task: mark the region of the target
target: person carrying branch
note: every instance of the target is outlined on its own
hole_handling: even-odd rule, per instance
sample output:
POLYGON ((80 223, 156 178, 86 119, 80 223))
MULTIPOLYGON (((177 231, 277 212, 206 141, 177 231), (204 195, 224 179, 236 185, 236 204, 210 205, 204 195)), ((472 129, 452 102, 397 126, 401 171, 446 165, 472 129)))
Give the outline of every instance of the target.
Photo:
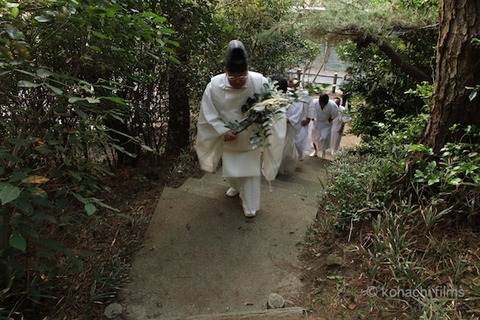
POLYGON ((230 197, 241 196, 244 217, 255 217, 260 208, 261 176, 262 172, 269 181, 273 180, 277 174, 281 159, 286 127, 286 121, 276 121, 272 126, 272 132, 268 135, 270 140, 264 147, 252 147, 251 139, 256 127, 256 123, 240 130, 230 130, 231 124, 241 124, 245 118, 245 112, 241 109, 251 98, 262 94, 269 80, 259 73, 248 70, 248 58, 244 45, 239 40, 231 40, 227 47, 224 73, 214 76, 208 84, 203 94, 197 126, 196 150, 202 171, 215 172, 220 159, 222 159, 222 174, 231 186, 225 194, 230 197))

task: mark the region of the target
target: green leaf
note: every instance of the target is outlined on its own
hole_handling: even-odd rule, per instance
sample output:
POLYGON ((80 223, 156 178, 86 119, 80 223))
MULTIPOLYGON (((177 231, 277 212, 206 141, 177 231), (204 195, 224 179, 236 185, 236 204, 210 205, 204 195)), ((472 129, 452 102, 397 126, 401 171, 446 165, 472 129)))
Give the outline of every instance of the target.
POLYGON ((39 69, 38 69, 36 73, 38 77, 42 78, 46 78, 53 75, 53 73, 48 70, 41 68, 39 69))
POLYGON ((133 158, 136 158, 137 156, 136 154, 132 153, 131 153, 127 151, 122 147, 116 144, 111 144, 111 148, 112 147, 117 150, 133 158))
POLYGON ((29 236, 34 238, 38 238, 39 236, 38 232, 31 226, 27 224, 23 223, 21 223, 21 227, 20 227, 23 232, 29 236))
POLYGON ((46 85, 47 87, 52 90, 55 94, 60 95, 64 94, 63 93, 63 89, 62 91, 61 89, 51 85, 47 84, 46 85))
POLYGON ((152 152, 153 152, 153 149, 150 147, 146 145, 143 145, 142 143, 141 147, 146 150, 152 152))
POLYGON ((163 28, 159 30, 161 32, 165 34, 173 34, 174 32, 174 30, 169 28, 163 28))
POLYGON ((14 7, 13 9, 12 7, 11 13, 12 17, 16 18, 18 16, 19 12, 19 11, 18 7, 14 7))
POLYGON ((178 59, 171 56, 167 56, 168 60, 169 60, 175 63, 176 64, 181 64, 181 63, 178 59))
POLYGON ((447 182, 449 183, 449 184, 457 186, 462 182, 462 179, 458 178, 455 178, 447 182))
POLYGON ((90 203, 88 203, 84 205, 85 209, 85 210, 88 216, 90 216, 94 214, 97 210, 94 204, 90 203))
POLYGON ((71 171, 70 170, 69 175, 79 182, 82 181, 82 177, 80 173, 71 171))
POLYGON ((97 200, 96 203, 97 205, 112 211, 119 212, 121 211, 117 209, 111 206, 110 206, 99 200, 97 200))
POLYGON ((82 119, 87 119, 88 117, 88 115, 82 110, 78 108, 74 108, 74 112, 78 114, 81 118, 82 116, 82 119))
POLYGON ((22 37, 23 37, 23 33, 16 28, 11 25, 7 25, 5 28, 5 32, 9 35, 11 39, 18 39, 22 37))
POLYGON ((20 188, 17 187, 8 183, 3 183, 1 184, 0 185, 0 198, 2 205, 4 205, 15 200, 20 196, 21 192, 20 188))
POLYGON ((43 23, 48 22, 50 21, 50 17, 43 15, 39 16, 35 16, 35 18, 34 19, 39 22, 43 23))
POLYGON ((101 48, 95 45, 90 45, 89 48, 91 49, 97 53, 98 53, 102 52, 101 48))
POLYGON ((79 97, 70 97, 68 100, 69 103, 75 103, 79 101, 83 101, 86 99, 79 97))
POLYGON ((155 23, 160 24, 166 22, 167 20, 166 18, 161 16, 156 16, 158 17, 154 18, 152 22, 155 23))
POLYGON ((99 103, 102 101, 98 100, 100 99, 94 98, 87 97, 86 99, 88 103, 93 104, 99 103))
POLYGON ((35 84, 35 83, 28 81, 23 80, 19 81, 17 85, 20 87, 33 88, 40 86, 39 84, 35 84))
POLYGON ((125 99, 124 99, 117 97, 100 97, 101 99, 108 100, 121 105, 126 105, 126 103, 125 99))
POLYGON ((475 99, 477 95, 478 91, 476 90, 474 90, 474 92, 473 90, 469 96, 469 100, 471 101, 475 99))
POLYGON ((9 241, 10 246, 11 246, 24 252, 26 251, 26 240, 21 234, 15 233, 17 234, 12 234, 9 241))
POLYGON ((92 33, 93 35, 94 36, 101 39, 109 39, 109 37, 99 32, 95 31, 92 33))
POLYGON ((0 167, 0 175, 3 175, 5 171, 4 167, 0 167))

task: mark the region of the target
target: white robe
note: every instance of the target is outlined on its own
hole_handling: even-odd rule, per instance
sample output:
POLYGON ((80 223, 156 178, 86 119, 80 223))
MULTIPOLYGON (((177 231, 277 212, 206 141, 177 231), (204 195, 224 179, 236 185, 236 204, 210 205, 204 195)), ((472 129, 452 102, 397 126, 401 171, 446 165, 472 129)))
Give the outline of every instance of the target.
POLYGON ((284 152, 282 164, 280 169, 280 173, 293 173, 295 169, 297 158, 303 159, 308 149, 308 126, 302 126, 301 122, 307 118, 308 114, 308 102, 302 101, 294 101, 287 110, 286 115, 288 120, 287 129, 287 135, 286 135, 284 152))
MULTIPOLYGON (((243 119, 241 108, 249 97, 253 97, 255 93, 261 93, 267 80, 261 74, 249 71, 245 87, 238 89, 231 88, 225 73, 213 77, 207 86, 203 95, 197 126, 196 151, 202 171, 215 172, 222 157, 222 175, 227 178, 235 178, 258 177, 263 173, 268 182, 274 180, 280 166, 285 136, 286 126, 284 117, 275 122, 271 129, 271 134, 268 139, 269 147, 263 149, 253 149, 250 143, 250 138, 253 128, 248 129, 238 134, 235 140, 226 142, 224 140, 225 133, 230 130, 226 125, 230 122, 243 119)), ((244 188, 249 190, 238 190, 242 198, 244 207, 250 211, 258 210, 259 202, 259 195, 254 199, 244 199, 245 195, 259 192, 260 179, 254 178, 255 192, 249 187, 253 183, 246 181, 231 187, 244 188)))
POLYGON ((342 136, 342 133, 338 133, 347 121, 348 123, 351 119, 350 117, 343 114, 345 112, 346 108, 343 106, 337 106, 338 111, 338 115, 332 122, 331 140, 330 144, 331 154, 334 155, 338 151, 342 136))
MULTIPOLYGON (((287 127, 284 147, 283 150, 283 157, 279 171, 282 174, 292 174, 295 170, 296 163, 298 155, 295 146, 295 142, 296 130, 292 123, 287 123, 287 127)), ((287 110, 286 114, 287 120, 291 115, 291 110, 292 106, 291 104, 287 110)))
POLYGON ((330 144, 332 123, 328 120, 334 120, 338 115, 338 111, 336 103, 331 99, 322 110, 319 103, 319 99, 314 99, 311 103, 309 107, 309 117, 314 119, 312 134, 312 142, 316 144, 317 150, 323 153, 328 149, 330 144))
POLYGON ((295 128, 296 129, 295 144, 296 149, 300 158, 303 159, 305 155, 308 151, 309 146, 308 145, 308 126, 302 126, 301 122, 307 119, 308 115, 308 102, 299 101, 294 103, 290 108, 294 107, 292 108, 292 116, 290 119, 290 121, 295 128))

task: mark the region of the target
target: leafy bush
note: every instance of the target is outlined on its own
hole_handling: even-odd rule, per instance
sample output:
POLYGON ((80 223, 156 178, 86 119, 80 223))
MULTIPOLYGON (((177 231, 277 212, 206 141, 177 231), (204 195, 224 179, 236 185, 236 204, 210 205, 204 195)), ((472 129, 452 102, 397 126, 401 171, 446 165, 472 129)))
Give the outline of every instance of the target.
MULTIPOLYGON (((454 207, 457 214, 464 213, 468 215, 478 215, 478 204, 476 200, 480 195, 480 145, 471 141, 476 141, 480 135, 480 130, 472 125, 463 130, 464 137, 462 142, 445 144, 441 150, 441 154, 437 156, 433 156, 433 151, 425 145, 419 144, 410 145, 409 149, 411 156, 415 161, 414 166, 415 170, 413 178, 421 192, 426 198, 441 199, 449 203, 454 207)), ((455 127, 451 130, 460 130, 460 128, 455 127)))
POLYGON ((357 222, 370 220, 374 217, 386 206, 392 195, 393 189, 390 183, 397 180, 402 171, 402 167, 387 159, 383 159, 372 155, 368 155, 358 156, 354 150, 337 158, 333 163, 328 172, 327 183, 321 202, 325 204, 323 207, 326 212, 333 216, 334 226, 344 231, 357 222))
POLYGON ((160 28, 166 19, 154 13, 128 9, 117 3, 61 0, 47 1, 38 0, 13 3, 0 2, 0 111, 2 134, 0 138, 0 243, 0 301, 4 314, 31 317, 30 312, 40 317, 38 305, 46 306, 45 299, 54 299, 53 289, 70 274, 83 270, 82 258, 91 253, 87 251, 75 251, 62 244, 62 228, 95 214, 101 209, 115 210, 97 196, 107 188, 102 180, 111 174, 108 160, 112 160, 115 152, 135 157, 115 137, 122 136, 124 141, 141 143, 140 139, 107 125, 112 119, 124 125, 131 102, 124 98, 128 83, 133 84, 132 78, 148 78, 149 69, 137 54, 156 55, 150 61, 157 60, 166 47, 157 51, 156 46, 173 30, 160 28))
MULTIPOLYGON (((396 118, 392 111, 387 111, 385 117, 387 121, 377 124, 380 134, 371 141, 341 155, 333 162, 329 175, 331 180, 322 199, 332 224, 344 230, 350 228, 352 234, 358 221, 371 221, 371 228, 362 228, 363 236, 361 240, 366 255, 364 272, 376 287, 386 293, 419 292, 429 292, 420 296, 378 296, 413 318, 430 319, 452 319, 463 318, 473 306, 479 291, 480 284, 476 280, 480 275, 477 267, 480 262, 478 255, 470 253, 478 246, 478 220, 480 189, 479 146, 473 142, 478 140, 479 130, 473 127, 464 128, 463 140, 458 143, 447 143, 437 156, 424 145, 410 143, 419 140, 426 121, 426 115, 422 114, 416 117, 396 118), (416 168, 411 175, 411 168, 416 168)), ((455 126, 452 130, 461 130, 455 126)))

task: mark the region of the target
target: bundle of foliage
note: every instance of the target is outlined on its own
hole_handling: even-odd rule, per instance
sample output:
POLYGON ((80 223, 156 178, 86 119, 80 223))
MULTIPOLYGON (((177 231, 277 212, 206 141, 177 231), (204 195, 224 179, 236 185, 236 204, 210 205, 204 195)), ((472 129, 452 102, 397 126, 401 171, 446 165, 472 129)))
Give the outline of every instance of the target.
POLYGON ((249 97, 246 102, 242 107, 242 111, 244 114, 244 118, 239 121, 232 121, 225 126, 237 134, 251 127, 254 127, 250 138, 250 142, 253 149, 259 148, 269 145, 267 140, 271 133, 271 126, 277 121, 281 120, 285 112, 285 108, 289 106, 289 101, 283 93, 277 89, 276 82, 269 79, 269 81, 264 84, 264 91, 260 94, 256 94, 252 97, 249 97))

